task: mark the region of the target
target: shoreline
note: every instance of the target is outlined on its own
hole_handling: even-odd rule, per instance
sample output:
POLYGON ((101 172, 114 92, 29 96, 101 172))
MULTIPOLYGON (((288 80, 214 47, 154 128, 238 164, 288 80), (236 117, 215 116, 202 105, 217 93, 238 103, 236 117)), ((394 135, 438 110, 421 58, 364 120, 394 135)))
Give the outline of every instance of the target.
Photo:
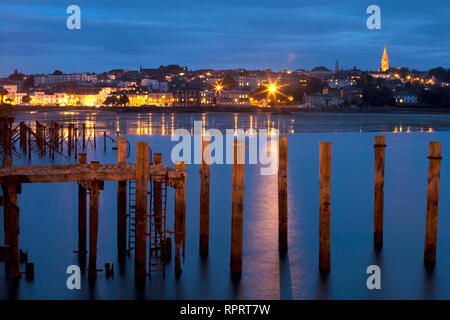
POLYGON ((396 107, 377 107, 353 108, 338 109, 334 108, 310 108, 288 107, 276 107, 236 106, 225 106, 205 107, 201 106, 167 107, 145 106, 141 107, 70 107, 48 106, 43 107, 37 106, 0 106, 0 114, 10 113, 31 112, 66 112, 83 111, 96 112, 100 111, 122 113, 216 113, 270 113, 275 114, 312 113, 321 113, 368 114, 372 113, 383 114, 450 114, 450 108, 422 107, 406 107, 402 108, 396 107))

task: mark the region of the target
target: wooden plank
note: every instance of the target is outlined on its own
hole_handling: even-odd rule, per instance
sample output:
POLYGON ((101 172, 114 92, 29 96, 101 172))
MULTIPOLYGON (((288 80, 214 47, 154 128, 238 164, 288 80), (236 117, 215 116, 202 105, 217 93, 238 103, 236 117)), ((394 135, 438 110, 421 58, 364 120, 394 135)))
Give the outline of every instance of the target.
MULTIPOLYGON (((175 206, 174 211, 175 221, 174 225, 175 233, 175 275, 178 276, 182 273, 180 254, 182 249, 182 256, 184 261, 185 251, 185 243, 186 227, 185 223, 186 217, 186 183, 185 178, 178 180, 175 186, 175 206)), ((186 167, 185 163, 176 164, 176 170, 185 175, 186 171, 186 167)))
POLYGON ((287 136, 279 137, 279 157, 278 180, 278 237, 279 251, 281 254, 285 254, 288 248, 288 208, 287 185, 287 136))
POLYGON ((231 244, 230 265, 231 273, 236 274, 240 274, 242 271, 242 261, 243 239, 243 228, 244 184, 244 174, 245 164, 239 164, 238 157, 238 151, 245 155, 245 143, 242 139, 234 142, 234 162, 232 172, 232 210, 231 233, 231 244))
MULTIPOLYGON (((79 183, 78 186, 78 254, 83 257, 87 253, 86 248, 87 221, 87 191, 83 184, 79 183)), ((79 153, 79 164, 82 165, 86 164, 86 153, 79 153)))
MULTIPOLYGON (((127 233, 127 181, 119 181, 117 188, 117 239, 118 255, 120 260, 124 259, 126 255, 127 233)), ((126 137, 119 137, 117 144, 117 164, 126 164, 126 137)))
MULTIPOLYGON (((88 165, 61 165, 39 166, 16 166, 8 168, 0 167, 0 184, 23 183, 43 183, 66 182, 91 181, 93 180, 104 181, 115 181, 136 180, 136 164, 104 164, 99 166, 98 170, 93 171, 88 165)), ((168 173, 169 181, 169 185, 175 180, 183 178, 181 174, 174 171, 174 169, 163 165, 149 165, 148 171, 149 177, 156 176, 164 176, 168 173)))
POLYGON ((19 213, 20 215, 18 204, 18 194, 20 190, 20 186, 16 185, 7 185, 5 195, 7 199, 8 204, 7 205, 9 213, 7 230, 8 234, 8 243, 6 244, 10 246, 10 260, 12 264, 12 273, 14 277, 20 277, 20 269, 19 246, 19 235, 20 231, 19 226, 19 213))
POLYGON ((137 142, 136 171, 136 210, 135 253, 135 277, 146 277, 147 240, 147 203, 148 181, 148 177, 149 173, 148 169, 149 151, 149 144, 145 142, 137 142))
POLYGON ((375 148, 375 163, 374 167, 375 171, 374 176, 374 246, 381 249, 383 242, 383 221, 384 199, 384 180, 385 158, 385 148, 386 148, 384 136, 376 136, 375 139, 374 150, 375 148))
POLYGON ((441 142, 429 142, 429 164, 428 175, 427 198, 426 227, 424 258, 424 263, 434 265, 436 261, 437 238, 438 226, 439 204, 440 175, 441 157, 441 142))
POLYGON ((97 258, 98 228, 99 206, 99 182, 93 182, 91 186, 90 195, 89 218, 89 276, 95 276, 97 272, 97 268, 96 264, 97 258))
POLYGON ((331 143, 327 142, 320 142, 319 149, 320 149, 319 156, 319 210, 319 268, 324 271, 329 270, 330 268, 330 247, 331 225, 331 200, 330 196, 331 190, 330 180, 331 176, 331 143))
POLYGON ((202 162, 200 166, 200 224, 199 247, 201 257, 205 257, 208 255, 209 247, 209 225, 210 221, 209 217, 210 213, 210 151, 209 147, 210 141, 210 137, 202 137, 202 162))

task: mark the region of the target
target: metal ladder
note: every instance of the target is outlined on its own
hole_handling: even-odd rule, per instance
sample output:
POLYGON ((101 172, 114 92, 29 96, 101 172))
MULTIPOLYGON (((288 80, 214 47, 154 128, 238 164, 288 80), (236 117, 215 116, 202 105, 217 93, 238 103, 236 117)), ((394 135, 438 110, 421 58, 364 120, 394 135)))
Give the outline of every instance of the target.
POLYGON ((136 182, 135 180, 131 180, 129 181, 128 192, 128 205, 129 205, 127 217, 128 219, 128 249, 127 251, 129 255, 133 249, 134 250, 135 246, 135 242, 136 220, 136 182))
POLYGON ((160 177, 153 177, 149 182, 149 189, 148 196, 149 194, 150 214, 148 215, 149 237, 149 273, 161 271, 165 274, 166 254, 167 254, 166 243, 167 236, 166 223, 166 214, 167 192, 167 176, 162 176, 160 177), (154 179, 159 181, 152 180, 154 179))

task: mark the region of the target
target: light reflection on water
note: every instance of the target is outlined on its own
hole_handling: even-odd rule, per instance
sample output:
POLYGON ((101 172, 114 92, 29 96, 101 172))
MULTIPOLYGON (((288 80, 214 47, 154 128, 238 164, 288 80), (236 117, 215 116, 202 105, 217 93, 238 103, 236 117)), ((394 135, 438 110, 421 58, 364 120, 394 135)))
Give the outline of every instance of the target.
MULTIPOLYGON (((99 243, 98 266, 108 262, 116 264, 116 275, 112 281, 100 273, 95 284, 89 286, 85 273, 82 283, 84 290, 75 292, 65 289, 67 265, 79 263, 72 251, 76 249, 77 230, 76 184, 47 184, 25 185, 19 201, 21 212, 21 247, 29 250, 29 259, 35 263, 36 275, 33 282, 21 281, 18 289, 12 289, 0 267, 0 298, 105 299, 232 299, 355 299, 450 298, 450 255, 450 214, 450 179, 449 150, 450 134, 446 132, 450 127, 449 117, 440 115, 358 115, 304 114, 295 115, 235 114, 94 114, 81 112, 75 115, 39 114, 16 116, 17 120, 38 121, 62 120, 77 121, 87 120, 99 130, 106 130, 114 135, 117 129, 128 137, 132 149, 129 161, 135 158, 135 141, 148 141, 154 152, 161 152, 164 164, 170 164, 170 150, 175 143, 169 140, 173 128, 191 128, 194 120, 200 120, 209 128, 279 129, 285 132, 299 132, 288 136, 289 254, 282 260, 278 255, 277 220, 277 176, 261 176, 258 165, 247 165, 245 169, 244 236, 243 274, 239 281, 230 277, 229 265, 231 207, 231 165, 211 166, 211 198, 210 255, 204 262, 198 255, 199 187, 198 165, 188 165, 186 240, 186 259, 181 277, 175 280, 173 260, 168 264, 166 275, 155 274, 142 285, 135 285, 133 257, 120 266, 116 257, 116 183, 107 182, 100 198, 99 243), (442 141, 441 192, 437 260, 433 273, 425 270, 422 263, 426 196, 428 141, 442 141), (327 278, 318 273, 318 141, 332 141, 332 268, 327 278), (373 147, 374 131, 384 131, 387 140, 385 191, 385 246, 379 254, 372 248, 373 164, 373 147), (382 291, 376 292, 367 290, 365 269, 371 264, 380 264, 382 271, 382 291)), ((100 147, 89 151, 87 160, 98 160, 103 163, 114 163, 117 155, 109 147, 106 153, 100 147)), ((168 227, 173 227, 173 191, 168 191, 168 227)), ((33 158, 33 164, 48 164, 50 160, 33 158)), ((54 163, 74 163, 73 159, 56 159, 54 163)), ((27 164, 27 159, 19 160, 14 164, 27 164)), ((0 220, 0 239, 3 228, 0 220)))
POLYGON ((176 114, 172 113, 125 113, 107 112, 101 113, 84 111, 74 112, 22 113, 20 119, 25 119, 34 129, 34 120, 49 121, 56 119, 69 122, 84 122, 89 130, 93 129, 95 123, 97 131, 106 131, 110 134, 114 134, 118 131, 123 134, 146 135, 172 135, 175 129, 181 128, 188 129, 193 128, 194 121, 202 121, 204 129, 215 128, 222 130, 239 128, 244 129, 277 129, 284 133, 315 132, 371 132, 375 131, 390 132, 419 132, 446 131, 450 130, 450 115, 442 114, 435 115, 405 114, 339 114, 317 113, 301 113, 285 115, 266 113, 241 114, 223 113, 176 114))

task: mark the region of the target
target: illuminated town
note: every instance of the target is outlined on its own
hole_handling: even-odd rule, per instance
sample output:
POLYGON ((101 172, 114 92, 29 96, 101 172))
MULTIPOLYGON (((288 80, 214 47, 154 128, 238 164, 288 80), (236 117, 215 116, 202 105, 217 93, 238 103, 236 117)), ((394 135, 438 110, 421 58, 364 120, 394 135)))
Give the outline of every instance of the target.
POLYGON ((16 70, 9 77, 0 79, 0 100, 3 105, 32 106, 89 107, 111 106, 132 107, 153 106, 162 107, 257 106, 261 107, 280 106, 289 106, 303 108, 329 107, 334 108, 357 108, 363 106, 440 105, 441 101, 435 97, 443 94, 444 104, 448 99, 448 89, 450 82, 450 71, 440 67, 426 71, 420 71, 399 67, 390 67, 386 45, 381 60, 381 68, 377 71, 361 71, 355 67, 347 70, 341 69, 337 61, 333 71, 323 66, 316 67, 309 71, 303 69, 274 71, 270 69, 262 70, 247 70, 243 69, 225 70, 190 70, 186 67, 175 65, 161 66, 157 68, 144 68, 140 66, 139 70, 113 70, 99 74, 92 73, 66 74, 58 70, 50 74, 25 75, 16 70))

